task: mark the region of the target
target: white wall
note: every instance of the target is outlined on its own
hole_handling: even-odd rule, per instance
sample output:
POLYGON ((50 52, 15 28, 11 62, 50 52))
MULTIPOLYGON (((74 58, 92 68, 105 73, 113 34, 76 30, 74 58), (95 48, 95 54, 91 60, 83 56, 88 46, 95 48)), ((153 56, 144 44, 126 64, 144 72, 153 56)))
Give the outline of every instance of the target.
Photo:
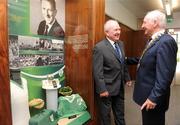
POLYGON ((137 20, 136 16, 133 15, 133 14, 120 4, 119 0, 105 0, 105 13, 109 16, 117 20, 123 24, 135 30, 137 30, 137 20))
MULTIPOLYGON (((105 0, 105 13, 109 16, 117 20, 123 24, 129 27, 134 30, 138 30, 138 22, 137 17, 122 5, 119 1, 120 0, 105 0)), ((180 12, 176 13, 173 13, 173 18, 174 18, 172 22, 167 24, 167 28, 180 28, 180 12)))
POLYGON ((173 19, 172 23, 168 23, 167 26, 169 28, 180 28, 180 12, 176 13, 173 13, 173 19))

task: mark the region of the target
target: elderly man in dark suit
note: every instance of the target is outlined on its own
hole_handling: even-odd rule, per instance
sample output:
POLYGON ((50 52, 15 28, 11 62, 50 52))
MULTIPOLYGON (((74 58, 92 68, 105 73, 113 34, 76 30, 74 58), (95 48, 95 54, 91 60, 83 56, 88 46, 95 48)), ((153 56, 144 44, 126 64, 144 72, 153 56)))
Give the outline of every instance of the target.
POLYGON ((151 39, 148 44, 144 50, 137 67, 137 72, 136 85, 135 83, 133 98, 135 102, 141 106, 143 125, 165 125, 165 113, 168 108, 169 104, 170 90, 170 86, 173 79, 176 68, 177 45, 174 39, 170 35, 165 32, 166 22, 166 18, 165 14, 157 10, 153 10, 155 11, 148 12, 143 21, 142 28, 145 31, 145 35, 150 35, 151 39))
POLYGON ((129 86, 131 83, 130 78, 128 73, 127 68, 124 62, 124 58, 125 56, 124 52, 123 43, 119 40, 121 31, 121 29, 117 21, 113 20, 109 20, 105 23, 104 27, 104 31, 106 36, 106 38, 95 45, 93 53, 93 72, 95 83, 96 95, 99 108, 100 109, 101 125, 109 125, 111 124, 111 120, 110 116, 111 110, 111 108, 113 112, 116 125, 125 125, 124 114, 124 85, 125 81, 129 86))
POLYGON ((62 28, 55 18, 55 17, 57 13, 55 0, 41 0, 41 7, 43 16, 45 20, 41 21, 38 27, 38 32, 37 30, 38 35, 44 35, 58 37, 64 37, 64 35, 65 35, 63 30, 62 28))

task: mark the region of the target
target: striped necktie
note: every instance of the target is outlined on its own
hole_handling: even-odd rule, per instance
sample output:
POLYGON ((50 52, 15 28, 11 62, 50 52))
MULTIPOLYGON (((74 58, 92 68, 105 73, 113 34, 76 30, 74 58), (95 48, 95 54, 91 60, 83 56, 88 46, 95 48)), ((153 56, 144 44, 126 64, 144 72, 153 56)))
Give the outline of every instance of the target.
POLYGON ((122 54, 117 42, 114 43, 115 48, 115 52, 118 58, 121 62, 123 62, 122 58, 122 54))

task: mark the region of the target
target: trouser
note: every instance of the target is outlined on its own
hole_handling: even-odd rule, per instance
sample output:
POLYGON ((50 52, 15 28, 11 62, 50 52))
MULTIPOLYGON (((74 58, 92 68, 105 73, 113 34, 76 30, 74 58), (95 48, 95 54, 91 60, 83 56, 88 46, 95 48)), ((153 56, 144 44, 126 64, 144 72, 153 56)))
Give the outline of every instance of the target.
POLYGON ((165 110, 161 110, 157 109, 157 108, 146 111, 146 109, 145 107, 142 111, 142 117, 143 125, 165 125, 165 110))
POLYGON ((122 89, 118 95, 114 96, 104 97, 102 98, 98 97, 98 105, 100 110, 101 124, 102 125, 111 125, 111 109, 112 109, 114 117, 115 124, 118 125, 125 125, 124 112, 124 89, 122 89))

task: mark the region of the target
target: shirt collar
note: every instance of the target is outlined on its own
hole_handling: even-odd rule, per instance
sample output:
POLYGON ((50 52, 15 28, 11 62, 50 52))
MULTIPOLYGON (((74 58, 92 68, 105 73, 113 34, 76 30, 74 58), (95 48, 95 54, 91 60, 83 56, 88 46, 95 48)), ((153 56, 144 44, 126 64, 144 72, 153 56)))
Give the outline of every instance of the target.
POLYGON ((114 44, 115 42, 111 40, 107 37, 106 37, 109 42, 110 42, 113 47, 114 47, 114 44))
POLYGON ((161 34, 164 34, 165 30, 161 30, 153 34, 151 38, 154 39, 161 34))

